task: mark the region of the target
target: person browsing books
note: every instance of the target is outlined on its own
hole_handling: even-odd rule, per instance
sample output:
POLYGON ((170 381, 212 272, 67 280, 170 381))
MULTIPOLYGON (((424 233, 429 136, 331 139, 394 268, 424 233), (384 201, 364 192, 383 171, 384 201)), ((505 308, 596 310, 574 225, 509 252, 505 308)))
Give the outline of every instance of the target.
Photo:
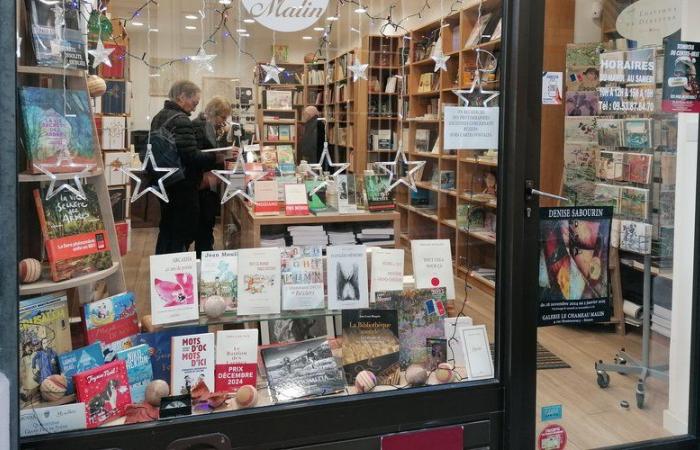
POLYGON ((198 149, 195 131, 189 116, 196 108, 200 100, 201 89, 194 83, 184 80, 175 82, 171 87, 163 109, 154 116, 151 123, 151 132, 165 128, 172 134, 184 173, 184 179, 175 183, 167 188, 169 202, 160 201, 161 213, 158 238, 156 245, 156 254, 176 253, 186 251, 189 244, 195 239, 199 217, 199 199, 198 192, 204 173, 217 167, 216 155, 212 153, 203 153, 198 149))
POLYGON ((321 156, 325 139, 325 130, 324 121, 318 120, 320 114, 317 108, 313 106, 308 106, 303 110, 301 119, 303 126, 303 131, 300 143, 300 161, 304 160, 311 164, 318 162, 321 156))

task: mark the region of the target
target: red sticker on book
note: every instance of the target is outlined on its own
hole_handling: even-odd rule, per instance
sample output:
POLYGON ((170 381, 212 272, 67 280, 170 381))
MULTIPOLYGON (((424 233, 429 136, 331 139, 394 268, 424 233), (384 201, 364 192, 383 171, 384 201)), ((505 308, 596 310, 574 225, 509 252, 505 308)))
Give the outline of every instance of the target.
POLYGON ((436 300, 435 302, 437 306, 437 311, 439 316, 444 316, 446 312, 445 309, 443 302, 440 300, 436 300))
POLYGON ((551 424, 544 428, 539 434, 537 442, 539 450, 561 450, 565 449, 567 441, 567 434, 564 428, 556 424, 551 424))
POLYGON ((381 450, 432 450, 436 449, 445 450, 461 450, 464 448, 463 439, 463 426, 455 426, 442 428, 425 430, 413 432, 382 436, 381 441, 381 450))
POLYGON ((431 280, 431 285, 437 287, 440 283, 440 282, 439 278, 435 277, 434 276, 431 280))

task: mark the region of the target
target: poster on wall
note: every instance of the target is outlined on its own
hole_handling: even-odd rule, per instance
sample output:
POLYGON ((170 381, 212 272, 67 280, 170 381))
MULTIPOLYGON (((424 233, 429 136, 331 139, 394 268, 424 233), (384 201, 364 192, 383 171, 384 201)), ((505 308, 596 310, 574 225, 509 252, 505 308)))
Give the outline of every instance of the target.
POLYGON ((598 88, 600 107, 600 112, 604 114, 628 113, 653 113, 655 108, 656 78, 656 52, 654 48, 645 48, 626 51, 603 52, 600 56, 600 68, 599 81, 604 84, 598 88))
POLYGON ((700 49, 700 43, 681 41, 667 38, 664 42, 664 72, 662 102, 662 108, 664 112, 700 112, 700 83, 698 76, 700 49))
POLYGON ((556 207, 540 209, 539 297, 538 326, 603 322, 610 320, 611 308, 609 290, 609 252, 613 207, 575 206, 577 207, 556 207))
POLYGON ((444 149, 498 149, 499 127, 499 107, 467 107, 445 106, 444 111, 444 149))

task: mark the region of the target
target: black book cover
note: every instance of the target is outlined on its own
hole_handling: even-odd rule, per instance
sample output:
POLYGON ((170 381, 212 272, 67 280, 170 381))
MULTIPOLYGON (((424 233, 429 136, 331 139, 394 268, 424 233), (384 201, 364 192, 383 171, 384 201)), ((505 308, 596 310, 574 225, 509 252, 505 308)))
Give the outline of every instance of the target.
POLYGON ((356 375, 363 370, 368 370, 376 375, 378 384, 398 384, 400 375, 399 356, 398 320, 397 311, 389 309, 385 310, 356 309, 354 310, 342 310, 343 348, 343 367, 348 384, 354 383, 356 375))

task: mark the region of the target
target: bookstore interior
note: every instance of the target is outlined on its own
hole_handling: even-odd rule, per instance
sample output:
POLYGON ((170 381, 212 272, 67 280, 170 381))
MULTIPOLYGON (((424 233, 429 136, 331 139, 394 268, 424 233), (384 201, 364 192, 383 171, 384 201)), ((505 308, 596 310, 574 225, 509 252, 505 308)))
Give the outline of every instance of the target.
POLYGON ((696 354, 696 218, 700 44, 700 2, 692 0, 18 0, 1 8, 16 15, 16 34, 2 38, 2 67, 13 67, 14 86, 1 86, 8 111, 17 106, 10 135, 18 152, 4 157, 2 209, 17 219, 2 235, 10 256, 3 257, 3 317, 16 318, 0 348, 0 376, 7 369, 9 388, 0 383, 0 407, 11 408, 8 448, 293 449, 454 449, 493 448, 584 449, 648 442, 697 448, 699 358, 696 354))

